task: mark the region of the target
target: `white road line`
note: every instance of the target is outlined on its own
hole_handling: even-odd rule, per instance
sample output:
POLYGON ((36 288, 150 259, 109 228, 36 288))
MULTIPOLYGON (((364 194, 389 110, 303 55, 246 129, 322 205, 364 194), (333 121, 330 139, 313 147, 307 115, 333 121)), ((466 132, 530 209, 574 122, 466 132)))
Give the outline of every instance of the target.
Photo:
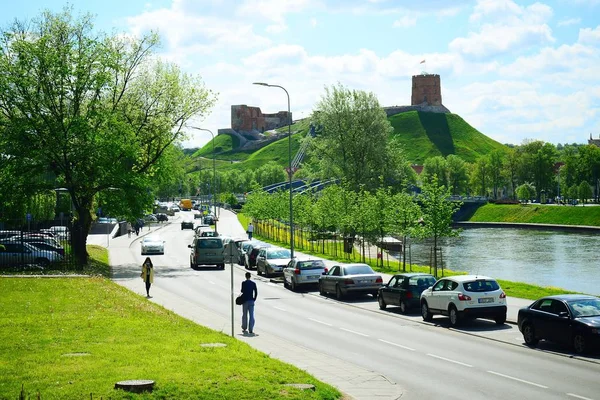
POLYGON ((592 400, 592 399, 585 397, 581 396, 571 393, 566 393, 567 395, 568 396, 583 400, 592 400))
POLYGON ((343 328, 340 328, 340 329, 350 333, 356 334, 361 336, 368 337, 369 335, 362 333, 347 329, 343 328))
POLYGON ((502 377, 520 382, 542 388, 547 389, 548 387, 543 385, 524 380, 514 377, 502 374, 497 372, 487 370, 489 371, 486 372, 502 377))
POLYGON ((307 318, 310 320, 314 322, 328 326, 333 326, 333 325, 322 321, 311 318, 307 318))
POLYGON ((473 367, 472 365, 464 363, 454 360, 446 358, 429 353, 427 355, 431 357, 435 358, 449 362, 464 366, 469 367, 473 367))
POLYGON ((276 306, 274 306, 274 308, 285 312, 287 310, 276 306))
POLYGON ((380 341, 384 343, 399 347, 407 350, 414 351, 415 351, 415 349, 405 346, 395 343, 387 341, 382 339, 377 339, 380 341))

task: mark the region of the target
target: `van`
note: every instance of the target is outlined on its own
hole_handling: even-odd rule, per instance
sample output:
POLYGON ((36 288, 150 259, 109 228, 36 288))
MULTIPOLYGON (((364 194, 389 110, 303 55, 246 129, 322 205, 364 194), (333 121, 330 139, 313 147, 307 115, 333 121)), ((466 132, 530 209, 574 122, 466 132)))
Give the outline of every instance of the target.
POLYGON ((224 269, 225 265, 224 246, 222 238, 218 237, 203 237, 195 235, 192 244, 187 247, 191 249, 190 258, 190 267, 195 268, 200 265, 214 265, 219 269, 224 269))
POLYGON ((181 199, 179 205, 182 211, 189 211, 192 209, 193 205, 191 200, 189 199, 181 199))

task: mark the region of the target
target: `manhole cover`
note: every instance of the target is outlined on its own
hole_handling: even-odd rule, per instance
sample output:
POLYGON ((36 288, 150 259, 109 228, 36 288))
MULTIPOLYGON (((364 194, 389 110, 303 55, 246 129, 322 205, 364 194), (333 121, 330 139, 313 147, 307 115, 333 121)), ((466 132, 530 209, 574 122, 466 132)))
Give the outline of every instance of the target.
POLYGON ((121 389, 125 391, 136 393, 140 393, 148 391, 152 392, 155 381, 151 380, 127 380, 123 381, 115 383, 115 389, 121 389))
POLYGON ((83 352, 75 352, 73 353, 67 353, 62 355, 62 356, 69 357, 89 356, 91 355, 91 353, 83 352))
POLYGON ((223 343, 204 343, 200 345, 203 347, 226 347, 227 345, 223 343))
POLYGON ((286 384, 283 386, 288 386, 296 388, 302 390, 310 390, 315 391, 315 386, 311 384, 295 383, 289 383, 291 384, 286 384))

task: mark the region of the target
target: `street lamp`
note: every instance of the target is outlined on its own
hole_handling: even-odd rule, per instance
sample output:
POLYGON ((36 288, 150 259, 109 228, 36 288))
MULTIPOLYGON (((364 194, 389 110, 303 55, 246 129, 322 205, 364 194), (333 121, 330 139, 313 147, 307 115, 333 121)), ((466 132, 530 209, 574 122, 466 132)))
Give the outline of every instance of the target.
POLYGON ((214 136, 213 132, 208 129, 191 126, 189 127, 200 131, 205 131, 210 133, 212 137, 212 145, 213 149, 212 153, 213 157, 213 193, 213 204, 215 224, 215 231, 219 231, 217 229, 217 219, 216 214, 217 216, 216 207, 216 176, 215 155, 215 151, 214 136))
POLYGON ((289 160, 287 169, 289 181, 289 203, 290 225, 290 248, 291 258, 294 259, 294 238, 293 215, 293 201, 292 178, 293 174, 292 165, 292 152, 291 129, 291 122, 290 97, 288 91, 283 87, 279 85, 274 85, 262 82, 255 82, 252 84, 256 85, 270 87, 275 87, 284 90, 287 96, 288 104, 288 119, 289 117, 288 126, 288 156, 289 160))

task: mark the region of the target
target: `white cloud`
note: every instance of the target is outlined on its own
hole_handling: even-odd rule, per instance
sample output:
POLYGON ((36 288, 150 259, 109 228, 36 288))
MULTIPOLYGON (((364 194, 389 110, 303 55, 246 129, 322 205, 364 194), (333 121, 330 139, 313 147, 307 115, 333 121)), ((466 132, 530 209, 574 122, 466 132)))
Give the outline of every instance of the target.
POLYGON ((288 28, 286 24, 280 23, 282 24, 278 24, 268 25, 265 30, 269 33, 272 34, 276 34, 281 33, 287 30, 288 28))
POLYGON ((394 27, 403 28, 407 28, 413 26, 415 26, 417 22, 417 17, 415 16, 402 16, 401 18, 395 21, 394 21, 393 25, 394 27))
POLYGON ((596 29, 586 28, 580 29, 579 36, 579 40, 577 40, 581 43, 590 44, 600 44, 600 25, 595 28, 596 29))
POLYGON ((241 5, 237 8, 237 14, 247 17, 250 16, 255 16, 281 24, 284 22, 285 14, 299 12, 311 8, 317 5, 314 0, 244 0, 241 5))
POLYGON ((313 17, 312 19, 311 17, 309 21, 311 26, 312 27, 314 28, 317 27, 318 23, 317 19, 313 17))
POLYGON ((576 25, 580 23, 581 23, 581 18, 568 18, 560 21, 559 21, 557 25, 560 26, 567 26, 576 25))

